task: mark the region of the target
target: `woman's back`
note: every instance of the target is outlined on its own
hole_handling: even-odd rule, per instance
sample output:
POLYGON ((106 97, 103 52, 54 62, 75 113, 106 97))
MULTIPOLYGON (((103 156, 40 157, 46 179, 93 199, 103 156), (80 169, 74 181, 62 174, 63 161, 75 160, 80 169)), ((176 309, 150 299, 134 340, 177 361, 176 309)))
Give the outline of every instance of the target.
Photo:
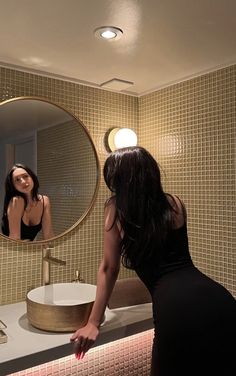
POLYGON ((232 376, 236 374, 235 364, 236 312, 236 302, 230 293, 221 285, 202 273, 194 266, 189 252, 185 208, 178 198, 169 195, 169 200, 174 200, 175 211, 172 229, 168 232, 162 249, 157 251, 155 255, 137 268, 136 272, 148 288, 152 296, 154 321, 156 334, 154 342, 152 360, 152 375, 159 376, 182 375, 200 376, 219 375, 232 376))
POLYGON ((167 232, 163 246, 159 250, 156 246, 156 251, 151 258, 143 261, 135 270, 138 275, 146 285, 151 293, 158 279, 163 275, 172 271, 193 265, 189 251, 185 208, 183 204, 177 196, 173 196, 168 194, 167 197, 170 203, 173 207, 173 227, 167 232))
POLYGON ((104 179, 113 196, 107 203, 105 212, 104 255, 98 271, 97 294, 87 325, 75 333, 71 338, 75 343, 75 352, 79 359, 81 354, 92 346, 98 335, 98 329, 113 287, 118 275, 121 259, 125 266, 135 270, 150 290, 152 298, 155 332, 152 357, 151 376, 223 376, 235 376, 235 326, 236 306, 234 298, 225 288, 202 273, 193 265, 189 252, 185 208, 177 197, 166 195, 162 188, 159 166, 149 152, 141 147, 130 147, 115 151, 109 155, 104 166, 104 179))

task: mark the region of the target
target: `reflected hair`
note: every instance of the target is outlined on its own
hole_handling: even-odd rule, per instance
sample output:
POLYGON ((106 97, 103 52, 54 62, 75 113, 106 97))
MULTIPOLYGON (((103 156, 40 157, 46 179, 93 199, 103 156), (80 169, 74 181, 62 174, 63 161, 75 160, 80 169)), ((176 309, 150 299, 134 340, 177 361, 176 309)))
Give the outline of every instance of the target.
POLYGON ((163 191, 159 165, 149 152, 144 148, 135 146, 120 149, 110 154, 105 163, 103 172, 105 182, 107 186, 113 194, 109 201, 114 200, 116 209, 116 213, 113 226, 117 220, 122 228, 124 234, 121 243, 121 250, 122 262, 125 267, 132 269, 138 268, 142 263, 147 261, 153 257, 158 257, 163 246, 168 230, 172 227, 173 221, 173 208, 167 198, 167 194, 163 191))
POLYGON ((2 231, 6 236, 8 225, 7 214, 7 210, 10 202, 13 197, 20 196, 24 199, 24 205, 26 209, 27 204, 27 200, 25 195, 17 190, 14 185, 13 180, 13 173, 16 169, 21 168, 23 169, 29 174, 33 181, 34 185, 32 191, 32 199, 35 201, 39 201, 38 195, 39 183, 38 179, 35 173, 28 167, 22 164, 16 162, 8 173, 5 180, 5 192, 4 203, 2 219, 2 231))

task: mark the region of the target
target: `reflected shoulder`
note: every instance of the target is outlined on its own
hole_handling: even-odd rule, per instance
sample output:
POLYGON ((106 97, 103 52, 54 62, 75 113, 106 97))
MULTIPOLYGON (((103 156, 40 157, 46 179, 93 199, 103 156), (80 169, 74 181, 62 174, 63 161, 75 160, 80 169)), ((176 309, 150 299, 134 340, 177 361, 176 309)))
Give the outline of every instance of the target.
POLYGON ((18 214, 18 212, 21 216, 24 211, 25 204, 24 199, 20 196, 14 196, 9 203, 7 211, 8 215, 10 215, 10 213, 14 214, 18 214))
POLYGON ((24 201, 23 197, 19 196, 14 196, 11 200, 9 204, 10 205, 13 207, 18 206, 16 207, 20 206, 18 207, 23 206, 24 208, 24 201))
POLYGON ((44 199, 42 200, 46 201, 50 201, 48 196, 46 195, 41 194, 39 197, 40 197, 40 200, 44 199))

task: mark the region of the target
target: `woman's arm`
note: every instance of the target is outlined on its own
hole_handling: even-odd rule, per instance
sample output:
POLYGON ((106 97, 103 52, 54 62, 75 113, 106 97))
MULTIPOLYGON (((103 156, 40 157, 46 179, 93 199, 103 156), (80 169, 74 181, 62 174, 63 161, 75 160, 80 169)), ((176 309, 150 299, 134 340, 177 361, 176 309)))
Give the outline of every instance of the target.
POLYGON ((10 202, 8 207, 7 212, 9 227, 9 237, 12 239, 16 240, 20 240, 21 238, 21 221, 24 211, 24 204, 25 206, 24 200, 22 197, 18 196, 19 197, 13 197, 10 202))
POLYGON ((55 236, 53 230, 52 222, 51 209, 50 201, 48 197, 44 195, 43 197, 44 199, 44 209, 42 221, 42 227, 43 239, 46 240, 54 237, 55 236))
POLYGON ((75 341, 75 349, 74 347, 75 354, 78 359, 82 358, 84 355, 94 343, 99 333, 99 327, 102 321, 105 310, 119 273, 120 265, 120 245, 121 239, 119 230, 117 224, 112 225, 115 217, 115 209, 114 204, 109 204, 105 211, 105 220, 104 243, 104 255, 98 271, 97 282, 97 289, 95 301, 88 322, 85 327, 77 330, 71 337, 71 341, 75 341))

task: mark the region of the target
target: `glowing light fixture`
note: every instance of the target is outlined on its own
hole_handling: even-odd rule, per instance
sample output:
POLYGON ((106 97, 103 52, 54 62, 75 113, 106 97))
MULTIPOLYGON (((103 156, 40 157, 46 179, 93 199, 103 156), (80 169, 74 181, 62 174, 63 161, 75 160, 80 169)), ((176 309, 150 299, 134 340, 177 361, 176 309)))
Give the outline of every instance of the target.
POLYGON ((135 132, 131 129, 127 128, 112 128, 106 133, 105 138, 105 144, 106 148, 109 152, 122 148, 132 146, 136 146, 137 144, 137 136, 135 132))
POLYGON ((120 39, 121 35, 122 37, 123 31, 119 28, 111 26, 104 26, 102 27, 96 28, 94 32, 96 37, 108 40, 115 40, 120 39))

